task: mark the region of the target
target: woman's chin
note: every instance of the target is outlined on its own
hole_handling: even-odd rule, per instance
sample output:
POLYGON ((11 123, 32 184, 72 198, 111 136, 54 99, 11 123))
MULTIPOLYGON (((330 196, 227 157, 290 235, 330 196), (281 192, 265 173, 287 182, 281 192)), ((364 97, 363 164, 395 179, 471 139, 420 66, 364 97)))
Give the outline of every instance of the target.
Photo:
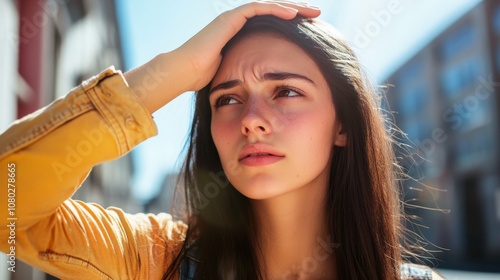
POLYGON ((257 180, 253 180, 247 181, 243 183, 239 186, 238 185, 234 185, 237 190, 246 197, 250 199, 257 200, 264 200, 279 196, 289 191, 289 188, 283 186, 283 184, 278 184, 277 182, 273 182, 273 180, 257 180))

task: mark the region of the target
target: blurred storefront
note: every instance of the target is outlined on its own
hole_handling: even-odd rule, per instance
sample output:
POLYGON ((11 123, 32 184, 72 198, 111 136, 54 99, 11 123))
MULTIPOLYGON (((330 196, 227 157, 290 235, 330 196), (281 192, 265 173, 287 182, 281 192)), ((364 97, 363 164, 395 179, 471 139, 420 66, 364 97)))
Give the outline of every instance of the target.
MULTIPOLYGON (((71 88, 110 65, 114 65, 119 69, 123 69, 124 64, 115 5, 115 1, 83 0, 0 0, 0 33, 2 44, 0 44, 0 80, 0 131, 5 130, 12 121, 46 105, 56 98, 65 95, 71 88)), ((131 157, 125 156, 117 160, 98 166, 93 170, 80 190, 75 194, 74 198, 90 202, 96 202, 105 206, 111 205, 120 207, 129 212, 136 212, 142 210, 130 197, 130 185, 133 169, 131 157)), ((9 273, 5 266, 4 254, 0 254, 0 279, 52 279, 51 277, 18 261, 16 273, 9 273)))
POLYGON ((417 241, 421 246, 432 251, 435 258, 429 264, 444 267, 477 270, 499 270, 500 256, 500 149, 497 144, 500 140, 500 122, 498 114, 500 110, 499 86, 500 52, 500 1, 484 1, 450 26, 391 75, 388 79, 387 101, 389 110, 394 111, 394 123, 408 135, 404 142, 414 148, 399 146, 397 150, 402 159, 401 164, 408 173, 419 181, 406 180, 403 184, 402 198, 406 203, 405 207, 407 214, 419 218, 407 224, 409 229, 424 236, 425 240, 417 241))

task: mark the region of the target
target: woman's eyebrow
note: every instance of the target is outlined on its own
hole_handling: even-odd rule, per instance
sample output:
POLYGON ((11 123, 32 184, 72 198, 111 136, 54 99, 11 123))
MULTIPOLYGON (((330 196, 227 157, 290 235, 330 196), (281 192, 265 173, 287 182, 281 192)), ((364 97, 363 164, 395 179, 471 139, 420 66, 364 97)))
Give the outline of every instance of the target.
MULTIPOLYGON (((265 73, 262 78, 261 80, 268 81, 268 80, 277 81, 285 80, 290 79, 298 79, 303 80, 313 85, 314 86, 316 86, 312 79, 309 78, 303 75, 293 73, 285 72, 274 72, 272 73, 265 73)), ((231 80, 224 82, 221 83, 215 86, 211 89, 209 94, 210 94, 215 91, 220 90, 229 89, 240 85, 244 83, 240 80, 236 79, 235 80, 231 80)))
POLYGON ((298 79, 306 81, 310 83, 314 86, 316 86, 312 79, 309 78, 305 76, 298 74, 286 72, 276 72, 274 73, 265 73, 263 77, 263 80, 272 80, 277 81, 291 79, 298 79))
POLYGON ((223 82, 217 85, 210 90, 209 94, 213 93, 214 91, 227 89, 235 87, 240 85, 244 83, 240 80, 228 80, 230 81, 223 82))

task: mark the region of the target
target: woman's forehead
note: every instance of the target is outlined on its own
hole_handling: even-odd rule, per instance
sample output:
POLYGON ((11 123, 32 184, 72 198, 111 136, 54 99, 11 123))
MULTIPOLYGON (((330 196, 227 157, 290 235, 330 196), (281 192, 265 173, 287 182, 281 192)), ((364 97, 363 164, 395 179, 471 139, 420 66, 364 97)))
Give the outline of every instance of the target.
POLYGON ((274 72, 302 72, 306 73, 314 70, 314 67, 319 74, 319 70, 314 62, 304 50, 294 43, 282 36, 278 36, 274 33, 262 33, 252 34, 239 39, 231 45, 224 54, 221 64, 217 73, 214 78, 214 83, 224 81, 235 77, 232 76, 241 76, 252 72, 257 78, 267 73, 274 72))

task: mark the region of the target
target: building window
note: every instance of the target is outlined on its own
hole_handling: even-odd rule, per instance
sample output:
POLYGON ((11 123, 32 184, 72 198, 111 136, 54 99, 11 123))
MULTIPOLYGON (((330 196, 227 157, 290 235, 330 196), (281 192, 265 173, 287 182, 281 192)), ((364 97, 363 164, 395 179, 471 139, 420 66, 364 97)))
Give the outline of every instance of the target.
POLYGON ((77 22, 81 19, 85 17, 86 13, 87 13, 84 1, 82 0, 72 0, 66 3, 67 10, 73 23, 77 22))
POLYGON ((407 135, 408 139, 413 142, 420 140, 420 133, 418 124, 415 122, 406 122, 404 126, 404 131, 407 135))
POLYGON ((405 118, 409 118, 418 114, 424 109, 428 102, 428 91, 425 80, 423 79, 424 65, 421 60, 415 60, 401 71, 398 79, 399 91, 401 96, 399 104, 399 110, 401 115, 405 118))
POLYGON ((497 45, 496 52, 496 65, 497 69, 499 69, 500 71, 500 44, 498 47, 497 45))
POLYGON ((424 66, 422 62, 422 60, 419 60, 415 59, 400 71, 399 77, 398 81, 400 85, 400 88, 404 89, 405 87, 414 83, 421 79, 422 73, 423 75, 424 66))
POLYGON ((401 114, 406 117, 410 117, 420 113, 426 110, 428 95, 425 85, 421 84, 417 84, 414 88, 408 89, 404 92, 402 92, 401 107, 401 114))
POLYGON ((495 199, 496 215, 497 221, 500 222, 500 188, 497 187, 495 191, 495 199))
POLYGON ((482 130, 482 132, 476 134, 472 137, 463 138, 458 141, 456 148, 456 156, 460 165, 463 166, 475 165, 479 162, 483 162, 494 156, 492 143, 490 136, 487 130, 482 130))
POLYGON ((458 128, 461 131, 469 131, 480 127, 486 125, 489 121, 489 117, 492 114, 487 100, 479 100, 472 95, 466 97, 463 102, 462 107, 463 108, 457 116, 463 120, 461 124, 458 128))
POLYGON ((469 23, 465 25, 460 28, 454 33, 448 36, 441 45, 440 52, 443 61, 448 61, 472 47, 477 41, 477 32, 473 25, 469 23))
POLYGON ((482 57, 478 54, 471 56, 466 58, 456 63, 448 65, 443 71, 441 75, 441 86, 444 93, 448 98, 452 98, 459 95, 466 89, 470 88, 476 84, 480 75, 484 72, 484 65, 482 57))
POLYGON ((499 34, 500 34, 500 6, 496 6, 498 7, 495 10, 495 12, 493 18, 493 27, 496 33, 499 34))
POLYGON ((444 93, 448 98, 451 98, 457 95, 458 95, 461 90, 461 82, 459 76, 459 69, 454 67, 448 67, 443 71, 441 81, 441 86, 444 93))
POLYGON ((415 120, 415 119, 411 121, 409 120, 404 123, 404 128, 403 126, 404 132, 409 136, 407 136, 409 140, 415 143, 419 143, 419 142, 431 137, 431 126, 427 119, 421 119, 415 120))

